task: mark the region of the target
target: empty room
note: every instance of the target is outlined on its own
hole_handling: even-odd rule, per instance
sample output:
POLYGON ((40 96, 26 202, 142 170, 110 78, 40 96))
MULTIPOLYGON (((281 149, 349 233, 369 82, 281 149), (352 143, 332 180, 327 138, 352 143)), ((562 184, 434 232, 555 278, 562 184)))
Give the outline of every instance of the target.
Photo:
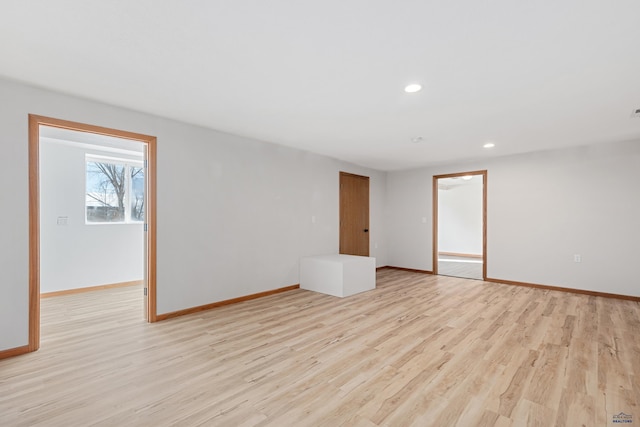
POLYGON ((607 426, 640 424, 640 186, 640 40, 637 36, 640 1, 447 2, 386 1, 150 1, 3 1, 0 16, 0 238, 0 426, 607 426))

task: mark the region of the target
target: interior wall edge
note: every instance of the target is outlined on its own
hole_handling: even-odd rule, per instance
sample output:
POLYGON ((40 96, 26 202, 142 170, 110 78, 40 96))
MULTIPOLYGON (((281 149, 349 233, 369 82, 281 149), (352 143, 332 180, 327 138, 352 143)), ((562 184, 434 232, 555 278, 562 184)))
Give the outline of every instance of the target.
POLYGON ((408 268, 393 266, 387 266, 384 268, 390 269, 416 273, 427 274, 432 275, 434 271, 409 268, 408 268))

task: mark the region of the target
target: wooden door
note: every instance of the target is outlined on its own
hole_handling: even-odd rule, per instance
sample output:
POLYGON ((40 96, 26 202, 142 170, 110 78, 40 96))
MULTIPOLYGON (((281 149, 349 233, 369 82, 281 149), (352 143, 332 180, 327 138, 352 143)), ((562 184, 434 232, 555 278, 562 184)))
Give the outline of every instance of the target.
POLYGON ((346 254, 364 256, 369 256, 369 177, 340 172, 340 254, 346 254))

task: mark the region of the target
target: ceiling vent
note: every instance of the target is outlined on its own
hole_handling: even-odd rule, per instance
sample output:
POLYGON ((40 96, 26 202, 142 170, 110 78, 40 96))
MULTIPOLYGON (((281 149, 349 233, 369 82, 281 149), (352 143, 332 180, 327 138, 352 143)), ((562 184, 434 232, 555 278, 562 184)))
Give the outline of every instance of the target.
POLYGON ((640 108, 636 108, 638 109, 634 109, 631 115, 632 118, 640 118, 640 108))

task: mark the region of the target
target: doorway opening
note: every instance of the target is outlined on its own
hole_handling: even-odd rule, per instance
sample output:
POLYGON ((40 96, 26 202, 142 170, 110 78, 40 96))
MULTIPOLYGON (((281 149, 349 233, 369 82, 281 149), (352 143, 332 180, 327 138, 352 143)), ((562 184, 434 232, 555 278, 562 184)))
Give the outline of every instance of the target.
POLYGON ((433 216, 434 220, 433 239, 433 268, 434 274, 481 280, 486 279, 486 192, 487 170, 433 176, 433 216))
MULTIPOLYGON (((156 152, 156 137, 33 115, 29 115, 29 199, 30 203, 29 278, 29 351, 36 351, 40 345, 40 298, 42 292, 49 294, 64 293, 68 291, 55 291, 66 279, 63 273, 56 276, 55 270, 73 271, 81 282, 69 283, 71 293, 95 270, 102 270, 103 277, 112 277, 142 276, 143 292, 143 311, 145 319, 150 322, 156 321, 156 182, 155 178, 156 152), (118 244, 112 246, 122 251, 119 264, 114 255, 100 254, 100 245, 118 234, 118 244), (71 164, 80 169, 75 180, 56 179, 56 175, 64 175, 71 164), (79 207, 61 209, 55 206, 64 206, 64 197, 81 202, 79 207), (60 247, 62 254, 51 255, 40 251, 60 247), (123 263, 127 255, 137 251, 136 259, 123 263), (107 272, 112 258, 119 271, 107 272), (74 253, 80 254, 88 251, 84 260, 74 259, 74 253), (56 164, 52 159, 68 159, 69 164, 56 164), (101 236, 98 241, 82 241, 95 237, 96 232, 101 236), (61 183, 57 189, 50 181, 61 183), (45 286, 40 280, 46 276, 45 286), (73 214, 66 214, 65 209, 69 209, 73 214), (79 252, 74 244, 82 248, 79 252)), ((132 285, 140 280, 111 283, 115 286, 132 285)))

